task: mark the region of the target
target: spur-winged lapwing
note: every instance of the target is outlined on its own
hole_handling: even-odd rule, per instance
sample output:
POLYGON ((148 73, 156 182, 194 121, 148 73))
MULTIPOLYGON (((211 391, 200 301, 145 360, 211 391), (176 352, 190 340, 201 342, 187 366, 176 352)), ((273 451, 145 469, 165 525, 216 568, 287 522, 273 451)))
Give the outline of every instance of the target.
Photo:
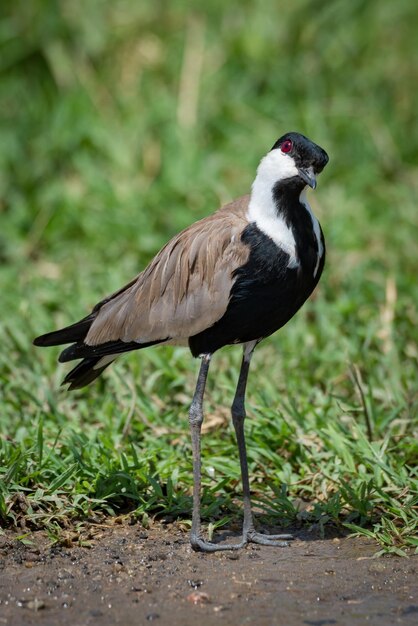
POLYGON ((202 360, 189 415, 192 441, 194 490, 191 544, 196 550, 211 551, 239 548, 250 542, 268 545, 285 545, 289 535, 268 536, 256 532, 253 523, 244 433, 245 393, 251 357, 256 345, 288 322, 311 294, 320 279, 325 259, 325 245, 321 228, 307 201, 306 187, 316 188, 316 175, 322 171, 328 161, 327 153, 300 133, 290 132, 281 137, 261 161, 250 193, 226 205, 213 214, 193 224, 172 239, 156 256, 146 269, 127 285, 97 304, 89 315, 71 326, 38 337, 34 342, 37 346, 71 345, 61 352, 59 362, 82 359, 64 380, 72 390, 89 384, 122 353, 159 344, 188 345, 193 356, 202 360), (232 417, 237 439, 242 474, 244 515, 242 540, 236 544, 216 544, 202 539, 200 527, 201 455, 201 429, 203 418, 203 398, 211 355, 227 344, 243 344, 243 358, 232 409, 232 417))

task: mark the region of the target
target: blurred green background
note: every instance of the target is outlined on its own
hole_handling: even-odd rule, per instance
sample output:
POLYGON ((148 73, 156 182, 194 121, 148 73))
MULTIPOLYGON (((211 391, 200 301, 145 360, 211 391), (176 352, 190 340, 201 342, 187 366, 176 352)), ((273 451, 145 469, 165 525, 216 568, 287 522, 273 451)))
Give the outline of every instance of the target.
MULTIPOLYGON (((23 491, 50 512, 57 508, 44 498, 49 483, 73 507, 75 492, 90 505, 94 498, 118 503, 126 480, 133 499, 149 505, 148 477, 155 476, 153 506, 168 511, 166 481, 185 493, 190 485, 190 463, 173 477, 173 466, 189 454, 186 413, 196 367, 185 351, 165 348, 124 358, 98 385, 72 395, 57 391, 64 369, 55 365, 57 350, 37 351, 30 344, 33 336, 81 318, 97 301, 136 275, 172 234, 231 199, 248 192, 259 160, 283 132, 297 129, 325 148, 331 160, 310 200, 324 228, 329 257, 317 296, 285 329, 259 349, 249 391, 254 423, 249 425, 252 472, 259 484, 290 485, 291 494, 324 503, 313 516, 338 522, 349 509, 358 523, 380 524, 382 510, 400 528, 399 511, 408 504, 411 516, 416 515, 418 311, 418 196, 418 4, 413 0, 296 0, 211 1, 207 6, 183 0, 138 2, 134 0, 3 0, 0 9, 0 282, 1 331, 0 382, 2 386, 1 457, 4 470, 3 517, 8 520, 15 509, 14 493, 23 491), (361 439, 367 417, 372 423, 374 446, 361 439), (394 513, 379 489, 403 505, 394 513), (361 493, 369 493, 370 508, 361 512, 361 493), (53 482, 66 466, 71 468, 62 484, 53 482), (325 509, 336 493, 340 508, 325 509), (348 480, 357 493, 343 492, 348 480)), ((239 495, 239 473, 231 429, 213 429, 208 437, 207 458, 217 469, 218 482, 207 476, 207 487, 224 493, 227 512, 231 510, 235 487, 239 495)), ((218 376, 212 375, 208 413, 229 407, 239 359, 238 350, 226 349, 217 359, 218 376)))

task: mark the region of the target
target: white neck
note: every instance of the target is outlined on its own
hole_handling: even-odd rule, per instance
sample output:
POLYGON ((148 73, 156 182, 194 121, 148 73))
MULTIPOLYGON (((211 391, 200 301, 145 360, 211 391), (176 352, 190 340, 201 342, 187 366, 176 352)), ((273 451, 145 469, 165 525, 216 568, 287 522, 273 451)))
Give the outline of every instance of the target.
POLYGON ((290 256, 288 267, 297 267, 299 263, 296 251, 296 244, 292 230, 286 223, 283 217, 279 215, 273 196, 274 185, 278 182, 297 175, 298 171, 292 157, 283 153, 278 148, 268 153, 260 162, 253 185, 247 215, 248 222, 255 222, 258 228, 268 236, 290 256))

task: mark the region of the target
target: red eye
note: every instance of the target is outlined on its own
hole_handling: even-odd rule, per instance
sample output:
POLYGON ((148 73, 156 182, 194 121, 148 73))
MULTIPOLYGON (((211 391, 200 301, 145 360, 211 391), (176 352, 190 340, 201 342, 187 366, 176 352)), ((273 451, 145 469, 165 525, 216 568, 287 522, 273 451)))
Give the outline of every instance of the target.
POLYGON ((281 145, 281 151, 284 153, 288 153, 292 150, 293 146, 293 142, 289 139, 287 140, 285 140, 281 145))

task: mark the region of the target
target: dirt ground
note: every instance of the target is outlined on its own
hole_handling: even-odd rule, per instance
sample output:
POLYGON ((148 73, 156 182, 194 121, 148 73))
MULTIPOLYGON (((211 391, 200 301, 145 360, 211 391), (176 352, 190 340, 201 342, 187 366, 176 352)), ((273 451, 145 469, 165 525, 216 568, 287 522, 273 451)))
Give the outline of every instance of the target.
POLYGON ((288 548, 271 548, 253 545, 236 553, 199 554, 189 548, 188 535, 174 525, 156 526, 149 530, 128 526, 94 527, 89 547, 51 545, 42 533, 31 535, 32 545, 26 546, 9 534, 0 536, 0 625, 21 626, 106 626, 116 624, 126 626, 147 624, 192 626, 292 626, 297 625, 320 626, 418 624, 418 557, 372 559, 377 545, 364 539, 338 538, 323 540, 298 531, 296 540, 288 548))

